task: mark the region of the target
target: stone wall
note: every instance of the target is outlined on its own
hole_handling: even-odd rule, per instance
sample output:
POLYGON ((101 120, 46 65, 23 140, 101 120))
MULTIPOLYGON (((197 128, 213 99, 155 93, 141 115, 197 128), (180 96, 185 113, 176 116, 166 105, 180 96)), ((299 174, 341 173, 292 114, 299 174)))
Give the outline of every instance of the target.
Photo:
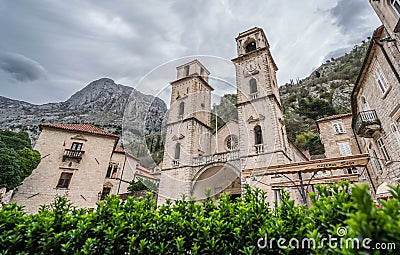
POLYGON ((66 196, 73 204, 79 208, 95 208, 98 198, 98 193, 102 191, 106 173, 117 138, 97 135, 77 133, 60 129, 47 128, 43 128, 34 148, 40 152, 42 156, 42 160, 38 166, 16 191, 12 201, 24 206, 27 213, 34 213, 38 211, 40 205, 53 203, 55 196, 66 196), (70 158, 63 160, 63 156, 65 149, 70 149, 73 142, 83 143, 82 150, 85 151, 80 161, 70 158), (68 188, 56 188, 62 172, 71 173, 73 174, 68 188))
POLYGON ((328 158, 336 157, 345 156, 341 150, 339 144, 342 143, 348 143, 350 148, 351 155, 360 154, 355 138, 352 128, 352 118, 351 114, 346 116, 327 120, 318 121, 317 124, 318 124, 320 137, 325 149, 325 156, 328 158), (343 133, 337 133, 334 127, 334 124, 340 124, 343 129, 343 133))
MULTIPOLYGON (((363 70, 363 74, 356 86, 356 92, 353 97, 353 107, 357 108, 352 110, 358 113, 369 109, 376 111, 382 129, 374 134, 373 138, 358 137, 363 152, 368 153, 372 156, 374 151, 377 155, 377 159, 371 159, 369 166, 370 173, 374 182, 375 188, 385 182, 393 184, 397 184, 400 177, 400 143, 392 129, 391 125, 395 125, 399 130, 400 126, 400 83, 398 78, 395 73, 399 73, 400 69, 398 66, 400 56, 399 52, 392 43, 388 42, 381 43, 383 50, 376 42, 371 48, 370 54, 367 57, 367 64, 363 70), (386 92, 383 93, 378 83, 376 76, 376 69, 379 69, 388 88, 386 92), (391 160, 386 161, 377 143, 381 137, 390 156, 391 160), (378 162, 384 171, 380 172, 376 166, 378 162)), ((389 35, 384 28, 377 42, 381 38, 385 38, 389 35)))

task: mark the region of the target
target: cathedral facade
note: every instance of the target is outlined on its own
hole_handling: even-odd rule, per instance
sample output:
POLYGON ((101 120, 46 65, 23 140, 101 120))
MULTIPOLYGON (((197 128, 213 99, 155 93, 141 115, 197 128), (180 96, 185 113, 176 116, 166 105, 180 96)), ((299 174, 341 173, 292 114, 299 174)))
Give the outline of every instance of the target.
MULTIPOLYGON (((229 192, 233 197, 240 196, 246 183, 253 187, 257 187, 267 191, 270 201, 279 200, 281 190, 274 188, 274 183, 278 183, 284 179, 291 179, 291 175, 271 175, 259 177, 241 175, 245 171, 266 169, 271 166, 286 164, 308 160, 287 138, 282 106, 280 100, 276 76, 277 67, 272 57, 268 41, 262 29, 256 27, 239 34, 236 39, 237 47, 237 55, 232 61, 235 66, 236 73, 237 103, 238 119, 229 121, 213 133, 211 126, 211 96, 213 89, 209 82, 210 72, 198 59, 177 67, 177 79, 171 83, 172 90, 170 108, 167 125, 164 154, 159 191, 159 203, 163 203, 167 199, 175 200, 185 196, 193 196, 197 201, 210 196, 216 197, 222 193, 229 192)), ((293 200, 300 201, 300 191, 295 188, 288 188, 293 200)))

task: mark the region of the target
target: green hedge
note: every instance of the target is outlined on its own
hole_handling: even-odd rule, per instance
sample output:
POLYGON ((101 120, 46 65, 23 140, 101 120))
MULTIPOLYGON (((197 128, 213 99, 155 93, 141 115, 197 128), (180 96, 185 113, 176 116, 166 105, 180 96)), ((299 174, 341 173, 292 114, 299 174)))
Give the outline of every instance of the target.
POLYGON ((114 196, 110 196, 104 201, 99 202, 97 210, 76 209, 63 197, 58 197, 51 207, 42 207, 39 213, 32 215, 25 214, 22 208, 14 204, 4 207, 0 212, 0 254, 395 254, 395 250, 384 250, 350 249, 346 247, 331 247, 322 244, 322 238, 335 237, 364 239, 368 238, 372 239, 371 246, 378 242, 392 243, 400 248, 400 187, 395 188, 393 192, 394 199, 382 203, 381 207, 376 206, 369 196, 367 186, 356 186, 351 190, 347 182, 338 185, 317 187, 317 192, 310 195, 313 205, 309 208, 302 206, 295 206, 285 192, 280 205, 270 205, 265 202, 265 193, 259 190, 247 190, 243 196, 234 201, 226 194, 217 204, 212 198, 199 203, 192 200, 184 199, 159 206, 152 200, 150 195, 145 199, 129 199, 124 203, 114 196), (313 237, 319 247, 300 249, 288 247, 281 249, 275 241, 272 247, 263 247, 266 235, 269 240, 283 238, 300 240, 313 237), (347 232, 342 236, 337 233, 340 229, 347 232))

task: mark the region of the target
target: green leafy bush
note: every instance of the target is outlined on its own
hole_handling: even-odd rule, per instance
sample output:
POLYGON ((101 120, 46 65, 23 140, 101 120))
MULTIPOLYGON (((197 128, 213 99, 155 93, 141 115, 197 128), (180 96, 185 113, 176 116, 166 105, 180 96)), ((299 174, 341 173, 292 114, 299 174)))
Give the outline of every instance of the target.
POLYGON ((27 133, 23 132, 15 133, 16 132, 6 131, 0 130, 0 165, 2 168, 0 172, 0 184, 5 184, 8 190, 12 189, 20 185, 25 178, 30 175, 33 169, 35 169, 40 162, 40 152, 31 149, 31 142, 27 133))
POLYGON ((347 182, 338 185, 328 186, 317 186, 317 192, 311 194, 310 198, 313 204, 310 208, 294 205, 287 193, 283 193, 281 204, 270 205, 266 201, 266 194, 259 190, 250 190, 248 187, 242 197, 232 200, 229 195, 222 196, 218 202, 210 198, 198 203, 191 199, 183 199, 157 206, 150 193, 146 199, 129 199, 123 202, 115 196, 109 196, 103 201, 99 202, 96 210, 76 209, 63 197, 58 197, 51 206, 41 208, 39 213, 32 215, 26 215, 21 207, 12 204, 0 210, 0 254, 394 254, 397 250, 367 250, 350 248, 322 246, 299 249, 292 247, 287 243, 285 248, 277 246, 277 240, 281 238, 301 240, 307 238, 315 238, 317 245, 323 244, 322 238, 329 236, 347 238, 371 238, 373 243, 382 242, 392 243, 399 247, 400 243, 400 186, 393 190, 393 199, 382 203, 381 207, 376 206, 369 195, 366 186, 356 186, 351 189, 347 182), (337 231, 341 228, 346 228, 346 234, 342 235, 337 231))

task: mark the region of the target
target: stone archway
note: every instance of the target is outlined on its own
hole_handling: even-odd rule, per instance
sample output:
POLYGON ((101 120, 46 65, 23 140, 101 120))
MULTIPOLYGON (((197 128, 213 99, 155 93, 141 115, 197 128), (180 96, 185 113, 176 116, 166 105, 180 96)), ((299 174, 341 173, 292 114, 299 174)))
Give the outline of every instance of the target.
POLYGON ((210 196, 217 198, 221 194, 228 192, 235 197, 241 194, 241 183, 240 172, 237 167, 233 164, 227 163, 219 163, 215 164, 208 165, 199 170, 192 180, 192 188, 191 195, 195 197, 197 201, 207 198, 207 189, 210 193, 210 196))

